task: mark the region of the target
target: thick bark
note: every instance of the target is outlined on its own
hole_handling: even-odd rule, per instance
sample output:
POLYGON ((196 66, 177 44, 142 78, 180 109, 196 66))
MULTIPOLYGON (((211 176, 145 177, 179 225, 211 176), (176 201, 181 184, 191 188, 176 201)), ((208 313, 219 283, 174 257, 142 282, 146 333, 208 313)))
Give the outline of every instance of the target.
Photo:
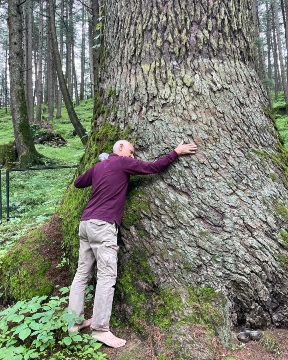
POLYGON ((123 221, 122 237, 124 249, 122 267, 137 247, 147 254, 159 287, 173 287, 177 285, 210 286, 224 294, 230 303, 231 322, 236 325, 246 323, 256 327, 288 325, 287 317, 288 283, 287 271, 280 259, 287 259, 287 243, 282 232, 287 227, 288 195, 282 170, 277 163, 277 135, 273 122, 265 113, 267 102, 255 68, 255 35, 251 1, 164 1, 125 1, 107 0, 105 11, 104 46, 101 59, 100 90, 103 103, 107 103, 112 93, 118 110, 105 117, 101 111, 95 122, 96 130, 107 121, 125 128, 129 125, 133 130, 137 157, 152 160, 167 152, 181 140, 194 141, 198 146, 197 156, 181 158, 165 172, 146 181, 136 196, 130 198, 123 221), (137 221, 129 222, 129 212, 136 210, 140 213, 137 221))
POLYGON ((77 134, 80 138, 83 144, 86 145, 88 136, 83 126, 79 120, 75 111, 73 105, 67 86, 65 80, 62 70, 62 65, 60 56, 58 48, 58 44, 56 34, 55 23, 54 14, 55 16, 54 5, 54 0, 49 0, 49 11, 51 31, 51 35, 52 43, 54 58, 59 84, 63 97, 68 114, 71 122, 77 134))
POLYGON ((21 165, 26 165, 39 162, 40 155, 37 153, 35 148, 30 130, 27 107, 26 99, 25 99, 23 58, 22 27, 21 4, 24 4, 17 0, 9 0, 8 5, 9 46, 9 57, 10 79, 11 105, 11 109, 14 133, 15 141, 19 163, 21 165))

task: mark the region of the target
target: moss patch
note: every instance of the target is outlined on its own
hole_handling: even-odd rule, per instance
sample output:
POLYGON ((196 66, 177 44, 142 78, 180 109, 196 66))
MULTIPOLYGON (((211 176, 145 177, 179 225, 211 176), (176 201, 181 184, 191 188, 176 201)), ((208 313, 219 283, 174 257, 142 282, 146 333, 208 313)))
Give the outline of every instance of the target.
MULTIPOLYGON (((286 225, 287 224, 288 218, 288 209, 284 203, 280 201, 275 201, 274 203, 274 207, 275 213, 278 217, 279 218, 281 223, 278 227, 282 227, 283 221, 286 225)), ((283 246, 284 250, 288 251, 288 227, 284 227, 286 228, 281 229, 277 237, 282 246, 283 246)), ((286 269, 288 269, 288 256, 286 256, 282 254, 278 254, 277 256, 282 266, 286 269)))
POLYGON ((147 255, 143 254, 143 250, 135 250, 128 261, 125 261, 125 265, 119 275, 116 287, 115 299, 117 304, 112 317, 112 324, 117 325, 127 323, 137 331, 144 332, 143 323, 156 326, 167 332, 173 324, 201 324, 206 325, 209 330, 218 335, 220 327, 225 326, 224 312, 225 300, 222 294, 216 292, 210 288, 186 287, 159 289, 156 285, 154 275, 148 263, 147 255))
POLYGON ((42 248, 45 244, 46 238, 45 234, 42 233, 37 229, 30 232, 28 236, 20 241, 9 251, 4 256, 0 261, 0 290, 2 302, 23 300, 32 298, 34 296, 47 295, 51 293, 53 289, 53 285, 51 281, 47 279, 46 274, 49 269, 51 264, 45 260, 41 255, 42 248))
POLYGON ((145 199, 145 184, 149 182, 150 177, 149 175, 145 176, 134 176, 130 179, 128 189, 125 208, 122 223, 124 227, 129 228, 132 226, 134 226, 139 236, 148 235, 141 224, 141 214, 145 213, 146 215, 150 213, 149 205, 145 199))

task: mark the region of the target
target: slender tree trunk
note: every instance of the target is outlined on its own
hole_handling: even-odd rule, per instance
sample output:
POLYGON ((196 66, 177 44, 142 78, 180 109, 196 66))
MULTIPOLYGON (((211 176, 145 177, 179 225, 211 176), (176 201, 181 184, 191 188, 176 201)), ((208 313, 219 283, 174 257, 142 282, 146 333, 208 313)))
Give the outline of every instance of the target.
POLYGON ((26 62, 26 96, 27 100, 28 112, 29 122, 32 123, 34 122, 34 113, 33 92, 33 80, 32 76, 33 68, 32 64, 33 64, 33 35, 33 1, 29 0, 25 2, 26 24, 26 62))
MULTIPOLYGON (((54 78, 54 58, 52 40, 51 30, 51 26, 48 26, 47 31, 47 93, 48 115, 48 122, 52 122, 54 115, 54 83, 55 85, 54 78)), ((49 13, 49 2, 47 2, 47 13, 49 13)))
POLYGON ((7 114, 8 104, 8 43, 5 50, 5 68, 4 72, 5 86, 4 96, 5 96, 4 104, 7 114))
POLYGON ((35 148, 30 130, 26 99, 25 98, 24 73, 24 62, 22 38, 22 17, 21 12, 23 3, 18 0, 8 0, 8 15, 9 37, 9 66, 10 74, 11 108, 12 117, 15 141, 18 158, 20 166, 25 166, 29 164, 38 163, 40 157, 35 148))
POLYGON ((89 21, 89 47, 90 69, 91 92, 91 94, 93 98, 94 98, 97 88, 98 71, 97 73, 98 66, 98 58, 99 48, 95 47, 99 43, 100 39, 96 40, 97 33, 96 28, 97 22, 98 24, 99 14, 99 1, 97 0, 90 0, 91 16, 90 14, 91 17, 89 21))
MULTIPOLYGON (((59 81, 58 80, 57 89, 58 87, 57 96, 57 108, 56 117, 57 119, 61 118, 62 108, 62 93, 59 85, 59 81)), ((59 46, 60 58, 63 59, 63 26, 60 26, 59 37, 59 46)), ((64 17, 64 3, 63 0, 60 4, 60 14, 62 20, 64 17)))
POLYGON ((72 49, 73 69, 73 81, 74 89, 75 105, 77 106, 79 105, 79 101, 78 86, 78 82, 76 70, 75 63, 75 58, 74 49, 74 45, 72 49))
POLYGON ((266 7, 266 32, 267 52, 267 65, 268 79, 272 81, 272 66, 271 62, 272 54, 272 47, 271 28, 271 7, 269 7, 267 1, 265 5, 266 7))
POLYGON ((42 119, 42 114, 43 92, 43 84, 42 80, 43 74, 42 75, 43 61, 43 10, 44 10, 42 1, 40 1, 39 28, 39 34, 38 55, 37 70, 38 68, 36 83, 36 101, 37 105, 36 110, 36 120, 39 124, 40 123, 42 119))
MULTIPOLYGON (((283 22, 285 33, 285 39, 286 51, 285 62, 286 62, 285 66, 286 70, 286 74, 288 74, 288 67, 287 58, 288 40, 288 16, 287 18, 288 12, 287 14, 288 9, 288 5, 287 0, 281 0, 281 7, 283 22)), ((286 76, 287 78, 287 75, 286 76)))
POLYGON ((271 7, 272 13, 272 21, 273 27, 272 25, 273 31, 273 65, 274 71, 275 91, 275 100, 278 100, 278 95, 280 88, 281 78, 280 80, 279 67, 278 56, 277 45, 276 30, 275 23, 275 19, 273 7, 271 7))
POLYGON ((83 6, 82 13, 82 30, 81 49, 81 67, 80 86, 79 99, 82 100, 84 99, 85 79, 85 54, 86 56, 85 49, 86 45, 85 38, 86 40, 85 26, 86 18, 85 13, 86 15, 85 9, 83 6))
POLYGON ((288 92, 287 79, 286 68, 284 63, 283 54, 280 31, 279 18, 278 0, 273 0, 274 18, 275 30, 276 34, 277 48, 280 66, 280 77, 282 88, 284 92, 284 94, 285 102, 288 103, 288 92))
POLYGON ((53 50, 54 57, 56 68, 59 83, 65 104, 70 120, 73 125, 76 132, 79 137, 84 145, 87 143, 87 134, 83 126, 79 120, 75 111, 65 80, 62 70, 62 65, 60 56, 58 48, 58 44, 56 35, 55 22, 54 15, 55 17, 54 4, 54 0, 49 0, 49 15, 50 19, 51 35, 53 50))
POLYGON ((73 0, 70 0, 66 2, 66 7, 65 7, 67 23, 66 27, 66 44, 65 42, 66 48, 66 81, 69 93, 72 99, 73 99, 73 86, 72 81, 73 83, 72 68, 72 61, 73 31, 72 9, 73 7, 73 0))

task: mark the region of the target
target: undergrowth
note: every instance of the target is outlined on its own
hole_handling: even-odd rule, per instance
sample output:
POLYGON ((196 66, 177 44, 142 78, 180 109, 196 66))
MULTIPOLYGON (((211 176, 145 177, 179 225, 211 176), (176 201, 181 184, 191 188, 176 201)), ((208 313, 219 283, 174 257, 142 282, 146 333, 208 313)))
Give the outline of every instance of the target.
MULTIPOLYGON (((84 320, 76 317, 75 312, 70 315, 67 311, 68 294, 69 288, 60 288, 61 297, 57 296, 48 298, 45 296, 38 296, 26 301, 19 301, 14 305, 0 312, 0 359, 6 360, 9 359, 17 360, 42 359, 58 360, 65 359, 94 359, 98 360, 107 359, 107 355, 97 351, 102 345, 88 334, 82 334, 78 332, 67 332, 67 328, 71 327, 77 320, 84 320)), ((91 298, 91 287, 87 292, 86 296, 91 298)))
MULTIPOLYGON (((0 229, 0 256, 12 246, 15 241, 23 236, 24 233, 36 224, 42 223, 50 218, 57 208, 60 203, 64 193, 74 176, 76 167, 85 150, 78 136, 75 135, 73 127, 69 119, 66 109, 63 107, 61 119, 53 119, 53 124, 50 124, 55 132, 60 134, 68 142, 63 146, 58 146, 46 144, 35 144, 37 151, 53 162, 54 166, 71 166, 71 168, 52 169, 40 170, 11 171, 7 174, 6 169, 0 169, 1 181, 1 186, 0 193, 2 205, 2 209, 0 229), (9 204, 7 212, 7 195, 9 190, 9 204), (9 189, 7 182, 9 177, 9 189)), ((4 109, 0 109, 0 122, 1 130, 0 145, 13 141, 13 128, 10 114, 4 109)), ((77 114, 81 122, 89 133, 93 114, 93 99, 82 101, 76 109, 77 114)))

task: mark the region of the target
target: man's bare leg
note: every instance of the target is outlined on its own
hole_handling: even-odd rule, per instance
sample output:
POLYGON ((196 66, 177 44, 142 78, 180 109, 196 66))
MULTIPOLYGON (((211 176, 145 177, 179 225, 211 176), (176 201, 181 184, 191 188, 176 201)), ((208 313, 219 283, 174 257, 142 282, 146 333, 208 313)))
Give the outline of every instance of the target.
POLYGON ((100 342, 104 343, 106 345, 114 348, 118 348, 125 345, 126 344, 126 340, 119 338, 112 334, 112 332, 108 331, 107 332, 99 331, 93 331, 92 336, 92 337, 100 342))
POLYGON ((84 320, 81 324, 76 324, 72 326, 72 327, 68 329, 68 332, 74 332, 79 331, 84 328, 89 327, 91 325, 92 319, 86 319, 88 320, 84 320))

